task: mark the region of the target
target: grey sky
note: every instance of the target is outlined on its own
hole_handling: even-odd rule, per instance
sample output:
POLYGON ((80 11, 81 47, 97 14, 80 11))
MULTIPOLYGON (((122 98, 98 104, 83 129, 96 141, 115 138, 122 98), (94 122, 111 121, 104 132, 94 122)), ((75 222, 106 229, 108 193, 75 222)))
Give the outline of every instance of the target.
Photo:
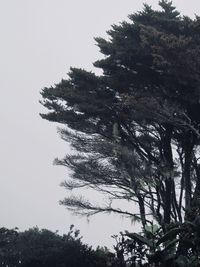
MULTIPOLYGON (((58 205, 58 201, 68 193, 58 185, 67 177, 67 170, 63 168, 52 166, 52 162, 55 157, 62 157, 69 149, 66 143, 60 140, 56 132, 56 125, 43 120, 38 115, 43 109, 38 102, 40 98, 39 91, 45 86, 49 86, 60 81, 60 79, 66 76, 70 66, 82 67, 92 70, 92 63, 99 58, 98 50, 93 39, 96 36, 105 36, 105 31, 109 29, 111 24, 119 22, 124 19, 132 12, 142 8, 142 0, 103 0, 99 1, 89 0, 0 0, 0 33, 1 37, 0 48, 0 88, 1 92, 0 107, 1 132, 0 145, 0 202, 1 226, 10 227, 18 226, 22 230, 36 225, 54 230, 67 231, 71 222, 80 229, 85 241, 91 244, 111 245, 112 241, 109 236, 122 230, 132 227, 129 221, 118 219, 114 217, 99 216, 92 218, 90 224, 83 218, 72 217, 63 207, 58 205)), ((177 0, 173 2, 183 13, 191 16, 195 13, 200 15, 200 4, 198 0, 177 0)), ((157 1, 151 0, 146 2, 156 7, 157 1)))

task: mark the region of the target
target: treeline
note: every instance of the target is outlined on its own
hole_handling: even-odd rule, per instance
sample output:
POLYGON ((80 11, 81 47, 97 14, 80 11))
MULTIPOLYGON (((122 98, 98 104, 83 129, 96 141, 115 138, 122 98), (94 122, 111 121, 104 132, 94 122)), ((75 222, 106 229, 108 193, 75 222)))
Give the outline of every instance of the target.
POLYGON ((17 229, 0 228, 0 266, 5 267, 56 267, 97 267, 118 266, 117 260, 114 254, 110 252, 106 247, 102 248, 98 247, 95 249, 83 243, 79 231, 74 229, 73 224, 67 234, 61 235, 46 229, 40 229, 36 227, 30 229, 22 232, 17 229))
POLYGON ((72 224, 69 231, 69 233, 60 236, 57 232, 53 232, 49 230, 36 227, 24 231, 20 231, 16 228, 14 229, 0 228, 0 266, 3 267, 167 267, 196 267, 200 266, 199 260, 200 234, 199 225, 187 222, 181 228, 176 226, 172 227, 166 234, 163 234, 161 228, 155 225, 146 229, 146 237, 143 232, 139 234, 126 232, 112 237, 115 239, 114 252, 109 251, 107 247, 98 247, 95 249, 88 245, 83 243, 79 230, 76 230, 72 224), (188 261, 184 256, 184 249, 190 249, 190 258, 188 261), (176 246, 180 255, 176 258, 176 246), (193 239, 189 238, 192 233, 193 239))

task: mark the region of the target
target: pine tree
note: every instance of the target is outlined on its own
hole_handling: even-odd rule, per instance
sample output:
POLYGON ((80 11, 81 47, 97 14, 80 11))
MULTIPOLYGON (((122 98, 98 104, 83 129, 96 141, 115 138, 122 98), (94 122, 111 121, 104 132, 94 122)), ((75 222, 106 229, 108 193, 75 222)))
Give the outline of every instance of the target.
POLYGON ((130 21, 114 25, 108 32, 108 39, 96 38, 97 44, 104 58, 94 63, 95 67, 99 68, 104 72, 100 76, 82 69, 71 68, 68 78, 53 87, 43 89, 41 93, 43 98, 43 105, 49 109, 49 113, 40 115, 45 119, 61 123, 67 126, 60 130, 61 138, 69 142, 78 154, 68 155, 63 159, 56 162, 69 168, 73 171, 71 179, 63 182, 63 186, 70 189, 88 187, 107 194, 110 200, 110 204, 102 207, 89 202, 83 198, 67 198, 60 202, 70 209, 80 213, 93 214, 99 212, 115 212, 129 216, 141 222, 144 229, 153 218, 164 230, 169 223, 182 223, 185 219, 193 221, 199 215, 200 181, 199 148, 200 100, 200 18, 191 19, 180 15, 170 2, 164 0, 159 2, 162 11, 153 10, 150 6, 145 5, 143 10, 129 16, 130 21), (139 214, 112 207, 112 199, 121 199, 134 202, 138 205, 139 214))

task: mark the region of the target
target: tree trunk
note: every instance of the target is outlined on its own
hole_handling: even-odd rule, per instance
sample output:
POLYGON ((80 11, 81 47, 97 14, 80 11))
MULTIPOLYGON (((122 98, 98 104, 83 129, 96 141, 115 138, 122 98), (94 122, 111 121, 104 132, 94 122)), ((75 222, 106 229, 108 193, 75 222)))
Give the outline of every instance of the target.
POLYGON ((172 178, 173 170, 173 157, 171 145, 172 131, 173 130, 172 126, 168 125, 165 125, 165 134, 163 140, 163 150, 165 174, 164 176, 165 180, 165 194, 164 213, 164 222, 165 224, 169 224, 171 220, 171 211, 172 203, 173 183, 173 176, 172 178))
POLYGON ((190 211, 191 207, 191 197, 192 193, 191 182, 191 173, 192 155, 193 147, 192 136, 189 134, 187 134, 186 137, 184 151, 185 149, 185 158, 184 167, 185 193, 185 204, 186 216, 187 218, 187 213, 190 211))

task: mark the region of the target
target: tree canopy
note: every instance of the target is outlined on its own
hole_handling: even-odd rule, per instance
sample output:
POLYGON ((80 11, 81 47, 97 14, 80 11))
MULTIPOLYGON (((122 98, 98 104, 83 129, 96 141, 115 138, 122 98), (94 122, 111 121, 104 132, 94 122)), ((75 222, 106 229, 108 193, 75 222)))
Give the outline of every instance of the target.
MULTIPOLYGON (((26 267, 72 267, 106 267, 109 261, 109 255, 108 250, 99 247, 95 250, 82 242, 78 230, 74 230, 73 224, 69 232, 62 236, 55 232, 50 231, 46 229, 32 228, 23 232, 21 232, 15 229, 0 228, 0 265, 3 267, 19 267, 17 266, 26 267)), ((112 259, 114 263, 114 255, 112 259)))
POLYGON ((149 5, 145 5, 142 11, 129 15, 129 20, 112 26, 108 32, 108 38, 104 39, 99 37, 95 39, 103 57, 94 63, 94 67, 102 69, 102 76, 82 69, 71 68, 67 79, 63 79, 59 84, 42 90, 43 104, 50 111, 46 114, 41 114, 42 118, 64 124, 64 128, 60 130, 61 137, 70 143, 77 153, 68 155, 63 159, 55 162, 69 168, 73 171, 70 180, 63 182, 63 186, 70 189, 86 187, 92 188, 107 194, 110 200, 110 204, 102 207, 89 202, 83 198, 72 198, 68 197, 61 202, 69 208, 81 213, 94 213, 104 211, 111 211, 126 215, 140 221, 144 229, 154 221, 166 232, 168 224, 182 224, 186 221, 195 222, 200 219, 200 167, 199 163, 200 115, 200 17, 191 18, 180 15, 171 2, 163 0, 159 2, 161 10, 153 10, 149 5), (123 199, 137 204, 139 212, 123 210, 119 208, 113 208, 112 203, 113 199, 123 199))

